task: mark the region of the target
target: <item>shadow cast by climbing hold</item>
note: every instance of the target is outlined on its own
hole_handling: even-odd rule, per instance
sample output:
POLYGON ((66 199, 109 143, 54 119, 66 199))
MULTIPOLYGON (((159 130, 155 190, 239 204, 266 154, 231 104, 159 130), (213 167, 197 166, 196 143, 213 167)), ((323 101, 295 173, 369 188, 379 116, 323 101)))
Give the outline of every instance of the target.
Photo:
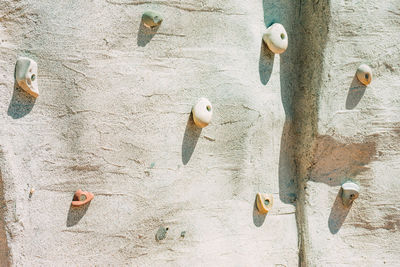
POLYGON ((267 214, 264 214, 260 213, 257 207, 257 196, 254 201, 253 210, 253 222, 256 227, 258 227, 262 226, 265 220, 267 214))
POLYGON ((273 0, 263 0, 263 8, 264 14, 263 19, 264 17, 264 23, 266 27, 267 28, 274 24, 274 23, 278 22, 282 19, 284 11, 285 11, 285 7, 284 3, 281 3, 281 1, 273 0))
POLYGON ((68 213, 66 225, 67 227, 71 227, 77 224, 82 218, 86 213, 90 205, 90 202, 80 207, 75 207, 71 205, 68 213))
POLYGON ((295 161, 293 160, 294 156, 294 141, 291 134, 291 126, 289 121, 285 121, 282 132, 281 137, 281 146, 280 148, 278 173, 279 181, 279 195, 280 199, 283 203, 290 204, 294 204, 297 199, 295 178, 295 161))
POLYGON ((357 106, 364 94, 366 89, 366 85, 362 84, 358 79, 356 75, 355 75, 350 86, 347 97, 345 107, 349 110, 353 109, 357 106))
POLYGON ((23 90, 24 89, 19 88, 17 84, 15 82, 14 87, 14 89, 12 98, 8 108, 7 114, 13 118, 14 119, 18 119, 23 117, 27 115, 32 109, 35 103, 36 99, 36 98, 32 96, 23 90))
POLYGON ((261 41, 260 55, 259 60, 259 72, 260 80, 263 85, 266 85, 270 79, 272 73, 274 61, 275 54, 269 49, 268 48, 264 41, 261 41))
POLYGON ((157 32, 160 26, 151 27, 146 27, 144 24, 143 19, 142 19, 139 27, 137 39, 137 45, 141 47, 145 47, 151 40, 157 32))
POLYGON ((191 112, 188 121, 186 127, 182 144, 182 161, 185 166, 189 161, 193 153, 197 143, 202 130, 202 129, 196 126, 193 120, 193 115, 191 112))
POLYGON ((341 188, 338 193, 336 197, 335 201, 331 209, 331 210, 328 221, 328 225, 329 229, 332 234, 336 234, 340 229, 348 214, 350 210, 352 204, 351 204, 347 207, 344 206, 342 202, 342 188, 341 188))

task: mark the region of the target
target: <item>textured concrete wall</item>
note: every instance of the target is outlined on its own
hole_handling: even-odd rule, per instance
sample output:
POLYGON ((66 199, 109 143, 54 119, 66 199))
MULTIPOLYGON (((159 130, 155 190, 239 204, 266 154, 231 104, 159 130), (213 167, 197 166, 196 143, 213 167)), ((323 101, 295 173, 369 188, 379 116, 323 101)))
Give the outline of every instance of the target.
MULTIPOLYGON (((6 216, 9 247, 14 265, 73 264, 198 265, 258 265, 269 264, 296 265, 298 257, 297 234, 294 205, 280 200, 279 164, 281 135, 286 115, 281 100, 280 57, 271 55, 262 45, 261 38, 265 30, 263 3, 258 1, 250 5, 241 1, 177 2, 166 1, 155 4, 127 1, 7 1, 1 3, 1 111, 1 131, 2 169, 8 211, 6 216), (14 88, 13 74, 15 61, 18 55, 28 55, 38 62, 40 95, 36 101, 14 88), (208 97, 214 106, 213 124, 201 131, 194 126, 190 117, 191 106, 202 96, 208 97), (141 23, 141 14, 150 7, 164 15, 164 22, 154 36, 146 34, 141 23), (255 194, 260 191, 273 194, 275 198, 274 210, 266 217, 254 211, 255 194), (78 187, 96 194, 89 207, 80 211, 70 209, 71 196, 78 187), (167 239, 156 243, 154 236, 160 226, 170 227, 167 239), (30 187, 35 187, 35 193, 29 198, 30 187), (181 231, 186 231, 186 237, 180 238, 181 231)), ((290 18, 293 9, 287 0, 286 10, 273 7, 282 19, 290 18)))
POLYGON ((400 1, 332 1, 327 45, 325 49, 318 108, 318 129, 314 137, 314 152, 305 192, 308 244, 307 259, 310 266, 400 266, 400 187, 399 176, 400 148, 399 144, 400 108, 400 1), (349 210, 342 207, 339 195, 340 184, 347 178, 351 178, 361 184, 361 194, 349 210), (371 84, 366 87, 359 83, 355 75, 356 69, 362 62, 372 66, 374 76, 371 84))
POLYGON ((400 4, 395 0, 373 3, 365 1, 238 1, 157 1, 111 0, 89 1, 3 0, 0 4, 0 162, 6 205, 4 232, 7 236, 9 256, 1 234, 0 249, 14 266, 60 265, 255 266, 330 266, 399 264, 399 183, 397 178, 399 106, 399 37, 400 4), (38 61, 40 96, 36 101, 14 86, 13 74, 16 58, 22 54, 38 61), (289 49, 280 56, 271 54, 261 41, 265 28, 274 22, 281 22, 289 34, 289 49), (213 103, 214 115, 212 123, 201 131, 195 127, 190 116, 191 106, 203 95, 213 103), (350 209, 343 209, 337 196, 341 184, 347 177, 361 182, 362 194, 350 209), (374 79, 370 87, 353 90, 355 69, 364 61, 373 67, 374 79), (149 34, 141 23, 141 14, 148 9, 156 10, 165 17, 156 34, 149 34), (254 205, 256 192, 273 193, 274 209, 266 216, 258 215, 254 205), (84 209, 70 209, 73 192, 79 188, 93 192, 96 198, 84 209), (169 227, 167 238, 157 243, 154 236, 160 226, 169 227), (30 197, 29 192, 32 187, 37 191, 30 197))

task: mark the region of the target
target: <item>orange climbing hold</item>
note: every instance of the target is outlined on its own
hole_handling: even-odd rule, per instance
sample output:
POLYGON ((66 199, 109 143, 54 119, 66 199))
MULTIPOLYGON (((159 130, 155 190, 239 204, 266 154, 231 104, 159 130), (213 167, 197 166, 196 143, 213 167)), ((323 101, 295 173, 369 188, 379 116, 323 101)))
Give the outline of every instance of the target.
POLYGON ((93 194, 89 192, 83 191, 80 189, 75 192, 73 200, 71 204, 71 205, 75 207, 79 207, 88 203, 94 198, 94 194, 93 194))
POLYGON ((257 207, 260 213, 265 214, 266 214, 272 209, 273 203, 273 196, 269 194, 265 194, 257 193, 256 200, 257 207))

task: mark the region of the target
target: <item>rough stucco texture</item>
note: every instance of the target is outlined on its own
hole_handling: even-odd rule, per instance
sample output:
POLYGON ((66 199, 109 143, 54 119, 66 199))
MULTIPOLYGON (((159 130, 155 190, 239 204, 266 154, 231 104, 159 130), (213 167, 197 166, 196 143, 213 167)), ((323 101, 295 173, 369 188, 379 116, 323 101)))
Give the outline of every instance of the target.
MULTIPOLYGON (((373 2, 331 1, 216 1, 157 1, 111 0, 88 1, 2 0, 0 6, 0 166, 5 204, 3 233, 7 235, 10 264, 17 266, 65 265, 201 266, 331 266, 400 264, 399 249, 400 208, 399 157, 400 67, 400 4, 396 0, 373 2), (18 56, 29 56, 38 62, 40 96, 35 100, 14 86, 14 65, 18 56), (283 55, 272 55, 261 41, 265 28, 274 22, 282 23, 289 34, 289 48, 283 55), (201 130, 195 127, 190 116, 191 108, 199 97, 206 97, 213 103, 214 115, 211 125, 201 130), (359 181, 363 190, 351 209, 342 209, 338 195, 340 185, 347 177, 359 181), (163 14, 164 21, 155 34, 149 33, 141 23, 141 14, 149 8, 163 14), (356 67, 367 62, 374 70, 374 81, 366 88, 353 84, 356 67), (255 211, 256 192, 274 194, 274 207, 266 217, 255 211), (69 208, 74 193, 79 188, 93 192, 96 198, 82 210, 69 208), (155 241, 155 235, 161 226, 170 228, 165 240, 155 241)), ((1 250, 8 254, 2 235, 1 250)))
MULTIPOLYGON (((262 1, 249 5, 240 1, 220 1, 160 2, 156 4, 121 1, 6 1, 1 3, 1 75, 0 79, 1 107, 1 164, 8 210, 6 217, 9 247, 14 265, 72 264, 111 265, 131 264, 138 265, 259 265, 266 264, 297 265, 298 247, 294 204, 280 202, 278 172, 281 134, 285 117, 280 94, 280 59, 269 54, 260 67, 261 38, 265 28, 262 1), (32 57, 39 65, 39 96, 35 102, 19 90, 14 90, 13 72, 16 58, 21 55, 32 57), (212 124, 201 131, 194 126, 190 117, 191 106, 203 95, 213 103, 214 113, 212 124), (148 9, 156 10, 164 16, 164 21, 154 36, 147 34, 141 25, 141 14, 148 9), (275 198, 274 209, 266 218, 254 212, 255 195, 259 191, 273 194, 275 198), (93 192, 96 197, 86 209, 77 211, 69 208, 73 193, 79 188, 93 192), (160 226, 170 227, 167 238, 157 243, 154 236, 160 226), (268 83, 260 81, 260 68, 269 75, 268 83), (30 187, 37 189, 29 199, 30 187), (180 237, 181 231, 186 231, 185 238, 180 237)), ((291 14, 274 8, 284 16, 291 14)))
POLYGON ((332 1, 330 29, 324 56, 324 67, 320 91, 318 117, 318 134, 315 139, 315 153, 306 192, 305 216, 308 220, 309 248, 308 252, 310 265, 329 266, 400 266, 400 170, 399 166, 400 160, 399 132, 400 128, 400 1, 360 1, 356 4, 351 1, 332 1), (342 208, 339 196, 340 184, 347 178, 352 178, 361 185, 361 194, 349 210, 342 208), (357 67, 363 63, 370 65, 373 71, 373 82, 365 88, 355 77, 357 67), (340 260, 337 255, 336 251, 340 251, 340 260))

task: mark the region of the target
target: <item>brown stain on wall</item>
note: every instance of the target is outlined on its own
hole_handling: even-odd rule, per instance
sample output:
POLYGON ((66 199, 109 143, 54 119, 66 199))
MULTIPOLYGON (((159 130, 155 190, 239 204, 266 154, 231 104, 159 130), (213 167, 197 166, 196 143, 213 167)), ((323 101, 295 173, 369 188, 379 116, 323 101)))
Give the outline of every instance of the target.
POLYGON ((351 224, 355 227, 362 228, 363 228, 370 231, 381 229, 387 230, 392 232, 396 232, 400 230, 400 216, 396 214, 387 214, 380 220, 367 220, 364 218, 360 216, 357 218, 357 222, 351 224))
POLYGON ((376 159, 377 150, 376 145, 376 136, 368 136, 364 142, 341 142, 330 136, 325 135, 321 135, 316 138, 313 161, 310 170, 310 179, 317 182, 322 182, 333 186, 340 185, 343 180, 349 178, 354 178, 359 174, 369 169, 368 165, 372 160, 376 159))

